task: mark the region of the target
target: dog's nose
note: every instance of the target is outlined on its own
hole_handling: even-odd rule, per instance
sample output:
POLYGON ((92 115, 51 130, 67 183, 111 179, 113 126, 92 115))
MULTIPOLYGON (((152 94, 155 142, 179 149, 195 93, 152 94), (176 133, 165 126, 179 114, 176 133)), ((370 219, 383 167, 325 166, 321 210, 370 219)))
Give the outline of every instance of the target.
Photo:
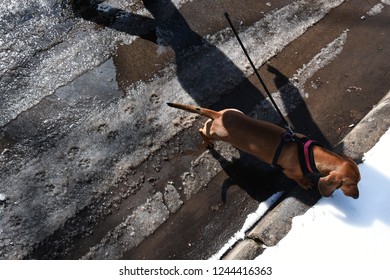
POLYGON ((348 195, 355 199, 358 199, 359 197, 359 190, 357 189, 355 190, 348 195))

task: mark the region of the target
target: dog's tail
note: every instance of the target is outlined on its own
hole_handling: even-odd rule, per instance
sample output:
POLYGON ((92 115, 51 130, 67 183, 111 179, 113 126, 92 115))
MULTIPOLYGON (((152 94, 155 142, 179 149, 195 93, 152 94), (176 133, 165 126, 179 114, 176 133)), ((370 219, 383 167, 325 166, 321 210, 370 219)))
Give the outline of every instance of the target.
POLYGON ((196 106, 190 105, 181 104, 175 103, 167 103, 167 105, 172 107, 184 110, 190 112, 205 116, 211 119, 214 119, 219 117, 220 115, 221 114, 217 111, 212 110, 196 106))

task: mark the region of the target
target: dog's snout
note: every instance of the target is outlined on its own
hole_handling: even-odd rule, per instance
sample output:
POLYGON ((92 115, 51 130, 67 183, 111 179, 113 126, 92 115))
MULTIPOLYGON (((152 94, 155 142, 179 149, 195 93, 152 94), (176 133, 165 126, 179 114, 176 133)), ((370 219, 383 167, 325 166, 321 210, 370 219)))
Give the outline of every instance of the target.
POLYGON ((359 197, 359 191, 357 185, 349 185, 345 186, 345 185, 341 187, 342 190, 345 195, 351 197, 355 199, 358 199, 359 197))

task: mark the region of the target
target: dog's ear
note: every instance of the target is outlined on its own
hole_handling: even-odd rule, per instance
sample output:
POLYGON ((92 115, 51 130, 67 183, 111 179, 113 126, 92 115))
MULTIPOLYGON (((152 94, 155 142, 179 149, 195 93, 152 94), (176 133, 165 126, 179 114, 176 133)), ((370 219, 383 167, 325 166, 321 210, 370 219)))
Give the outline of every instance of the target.
POLYGON ((337 180, 337 177, 331 174, 329 176, 323 177, 319 179, 318 188, 321 195, 325 197, 329 197, 335 190, 341 187, 342 183, 342 181, 341 180, 337 180))

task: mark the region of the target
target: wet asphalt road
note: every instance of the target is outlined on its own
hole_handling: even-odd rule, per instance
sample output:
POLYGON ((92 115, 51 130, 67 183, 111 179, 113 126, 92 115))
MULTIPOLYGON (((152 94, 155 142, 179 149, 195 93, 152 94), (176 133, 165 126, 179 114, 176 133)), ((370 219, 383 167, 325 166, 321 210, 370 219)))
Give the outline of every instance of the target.
POLYGON ((390 7, 386 1, 300 1, 291 4, 287 1, 227 1, 123 1, 49 1, 33 1, 27 6, 17 1, 1 4, 2 12, 0 19, 2 29, 0 70, 1 75, 0 162, 1 173, 0 198, 0 258, 5 259, 202 259, 209 258, 240 228, 246 216, 257 208, 258 204, 277 192, 290 190, 295 184, 275 170, 225 144, 217 144, 215 152, 205 151, 197 131, 204 119, 165 107, 167 101, 193 102, 216 109, 235 107, 254 117, 279 122, 231 33, 223 14, 225 10, 231 14, 251 52, 269 89, 274 93, 295 129, 318 140, 328 147, 335 146, 389 90, 389 36, 388 31, 390 7))

